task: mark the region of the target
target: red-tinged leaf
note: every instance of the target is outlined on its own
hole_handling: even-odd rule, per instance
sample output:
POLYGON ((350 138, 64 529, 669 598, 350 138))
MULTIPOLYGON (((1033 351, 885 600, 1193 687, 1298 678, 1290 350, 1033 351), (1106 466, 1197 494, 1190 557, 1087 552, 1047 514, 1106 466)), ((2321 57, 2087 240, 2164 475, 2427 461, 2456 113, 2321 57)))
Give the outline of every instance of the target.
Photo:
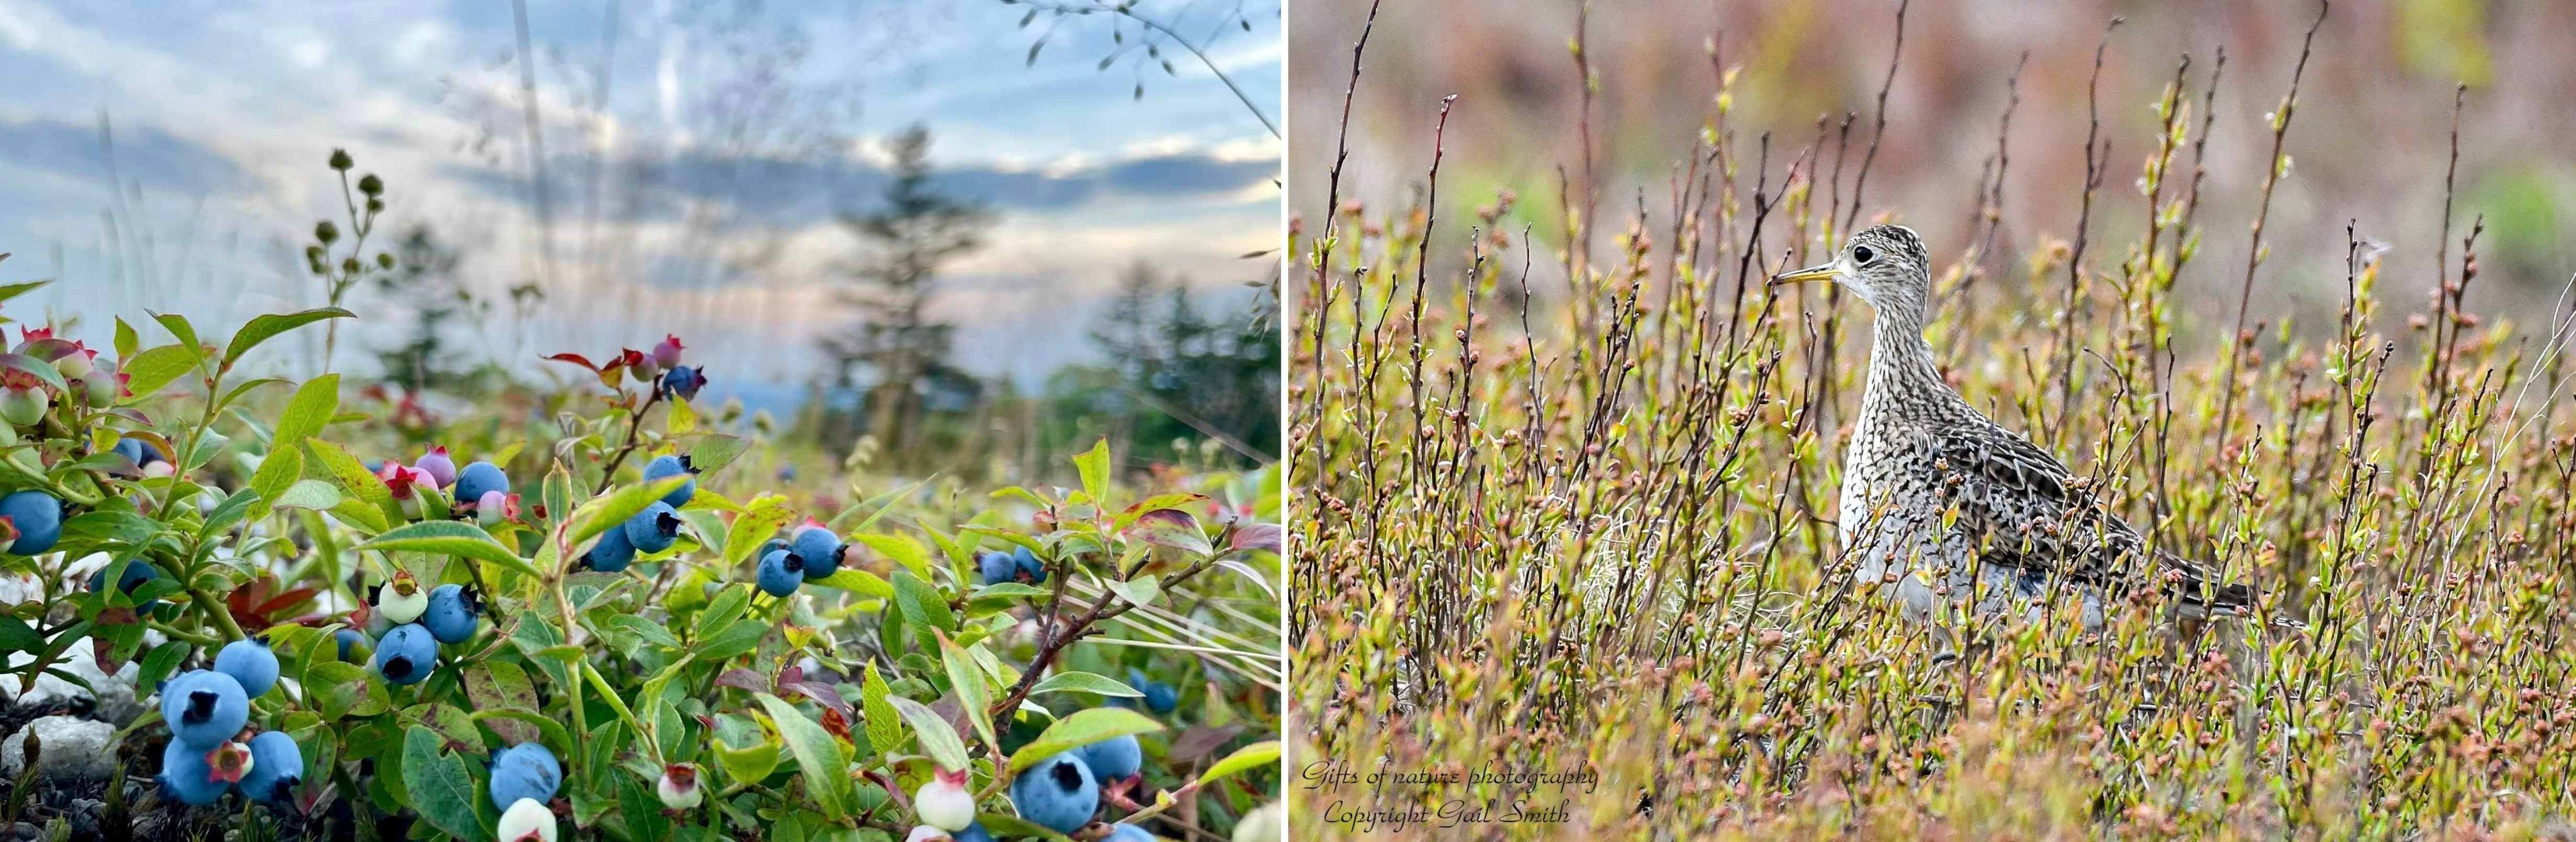
POLYGON ((783 686, 804 681, 804 671, 800 665, 790 665, 781 669, 776 680, 779 686, 783 686))
POLYGON ((1239 525, 1233 532, 1230 544, 1233 550, 1265 550, 1275 553, 1283 552, 1284 530, 1280 524, 1253 523, 1239 525))
POLYGON ((821 724, 823 728, 842 741, 854 743, 850 730, 850 724, 847 717, 841 709, 831 709, 827 708, 821 718, 821 724))
POLYGON ((1160 546, 1170 547, 1203 556, 1212 553, 1212 547, 1195 517, 1185 511, 1174 509, 1158 509, 1139 516, 1124 532, 1129 538, 1160 546))
POLYGON ((815 681, 781 681, 778 685, 778 689, 810 698, 824 707, 838 712, 846 716, 852 713, 852 706, 844 700, 838 690, 830 685, 815 681))
POLYGON ((298 588, 279 595, 260 605, 257 610, 262 614, 275 614, 294 607, 317 593, 314 588, 298 588))
POLYGON ((94 636, 92 640, 93 646, 93 656, 97 666, 103 674, 114 675, 119 672, 122 666, 122 661, 113 655, 114 645, 107 636, 94 636))
POLYGON ((1169 763, 1176 765, 1185 763, 1207 755, 1242 733, 1245 729, 1244 725, 1237 723, 1213 728, 1203 725, 1194 725, 1186 730, 1170 744, 1167 754, 1169 763))
POLYGON ((573 363, 595 372, 601 371, 601 367, 592 362, 582 355, 573 353, 560 353, 546 357, 544 359, 573 363))
POLYGON ((770 689, 770 683, 762 676, 751 670, 738 668, 726 671, 719 676, 716 683, 722 686, 727 686, 754 692, 764 692, 770 689))

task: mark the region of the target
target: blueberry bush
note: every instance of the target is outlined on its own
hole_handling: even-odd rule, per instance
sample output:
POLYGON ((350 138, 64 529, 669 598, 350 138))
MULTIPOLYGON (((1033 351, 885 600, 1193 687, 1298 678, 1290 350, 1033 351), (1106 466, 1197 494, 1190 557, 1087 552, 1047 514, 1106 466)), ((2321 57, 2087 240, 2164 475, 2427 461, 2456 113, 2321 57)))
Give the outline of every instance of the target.
MULTIPOLYGON (((90 658, 108 675, 133 662, 138 695, 160 697, 114 734, 119 767, 98 832, 131 838, 585 839, 931 839, 1224 837, 1278 793, 1280 527, 1277 471, 1150 474, 1140 490, 1113 474, 1105 444, 1068 459, 1080 487, 961 488, 938 478, 847 477, 848 496, 793 486, 792 453, 734 412, 706 415, 690 404, 710 374, 689 365, 679 338, 601 358, 566 352, 538 365, 579 367, 573 388, 524 393, 447 422, 334 372, 297 382, 246 375, 255 352, 280 334, 353 317, 332 307, 254 318, 223 338, 177 314, 114 324, 113 348, 95 349, 28 326, 0 361, 0 573, 40 584, 42 597, 0 607, 0 640, 18 677, 89 683, 67 665, 90 658)), ((308 254, 317 275, 354 279, 384 267, 360 254, 381 183, 344 244, 327 224, 308 254)), ((26 802, 30 776, 12 782, 0 829, 22 819, 64 839, 72 828, 26 802)))

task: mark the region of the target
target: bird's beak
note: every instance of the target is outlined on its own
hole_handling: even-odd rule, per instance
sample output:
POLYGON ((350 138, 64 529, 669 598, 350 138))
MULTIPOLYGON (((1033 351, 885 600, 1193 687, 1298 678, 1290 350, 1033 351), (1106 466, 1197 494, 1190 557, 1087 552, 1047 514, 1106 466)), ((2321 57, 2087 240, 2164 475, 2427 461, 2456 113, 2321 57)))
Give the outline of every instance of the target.
POLYGON ((1836 263, 1827 263, 1775 275, 1771 279, 1768 285, 1773 286, 1821 280, 1831 280, 1838 272, 1836 263))

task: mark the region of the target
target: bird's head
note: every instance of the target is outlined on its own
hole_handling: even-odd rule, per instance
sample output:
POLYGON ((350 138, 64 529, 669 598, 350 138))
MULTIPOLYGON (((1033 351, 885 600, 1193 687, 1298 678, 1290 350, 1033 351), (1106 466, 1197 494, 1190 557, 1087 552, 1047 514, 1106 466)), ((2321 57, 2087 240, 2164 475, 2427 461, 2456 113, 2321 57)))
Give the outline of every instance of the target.
POLYGON ((1917 233, 1902 225, 1875 225, 1853 234, 1829 262, 1777 275, 1770 281, 1774 285, 1827 279, 1844 285, 1883 314, 1892 310, 1920 312, 1929 298, 1930 288, 1928 251, 1917 233))

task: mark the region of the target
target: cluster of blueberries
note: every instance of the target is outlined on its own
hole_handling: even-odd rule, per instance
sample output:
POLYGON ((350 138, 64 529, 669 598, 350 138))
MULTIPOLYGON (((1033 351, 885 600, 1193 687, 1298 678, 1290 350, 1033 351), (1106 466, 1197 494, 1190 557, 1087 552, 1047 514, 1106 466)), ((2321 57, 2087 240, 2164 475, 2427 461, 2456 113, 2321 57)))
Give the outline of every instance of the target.
MULTIPOLYGON (((374 645, 373 667, 389 684, 410 685, 425 680, 436 668, 439 644, 459 644, 471 639, 480 628, 483 604, 473 589, 457 584, 446 584, 426 590, 409 571, 399 571, 378 592, 373 614, 391 626, 374 645)), ((350 628, 338 632, 341 658, 346 659, 353 645, 365 643, 365 635, 350 628)))
POLYGON ((368 465, 386 485, 391 495, 410 517, 419 517, 419 499, 414 490, 422 486, 447 489, 452 502, 451 512, 459 516, 471 514, 487 525, 516 516, 517 500, 506 472, 490 461, 478 461, 458 469, 444 446, 431 446, 409 467, 392 460, 368 465))
POLYGON ((838 571, 849 548, 834 531, 823 525, 810 522, 800 528, 787 540, 773 539, 762 548, 755 582, 764 593, 783 598, 796 592, 802 583, 826 578, 838 571))
POLYGON ((676 488, 616 528, 606 529, 580 560, 588 569, 613 573, 625 570, 639 553, 648 554, 664 551, 676 541, 681 523, 677 510, 688 503, 696 492, 695 470, 685 456, 663 455, 650 460, 642 474, 647 483, 679 477, 688 478, 676 488))
MULTIPOLYGON (((1135 735, 1122 735, 1049 757, 1019 775, 1011 784, 1011 800, 1021 818, 1062 833, 1071 833, 1089 824, 1101 806, 1104 791, 1139 785, 1143 756, 1141 745, 1135 735)), ((1153 839, 1143 829, 1120 822, 1105 839, 1118 842, 1153 839)), ((960 842, 973 842, 967 836, 959 835, 960 842)))
POLYGON ((304 765, 299 746, 283 731, 262 731, 245 743, 234 741, 248 724, 250 699, 267 693, 278 681, 280 662, 263 639, 236 640, 219 650, 211 669, 192 670, 163 683, 161 711, 173 735, 164 752, 160 781, 166 793, 190 805, 209 805, 236 788, 252 800, 281 805, 293 802, 293 789, 301 783, 304 765))
POLYGON ((980 571, 984 584, 991 585, 1013 582, 1028 584, 1043 583, 1047 577, 1047 569, 1026 546, 1015 546, 1011 552, 987 551, 979 556, 980 571))

